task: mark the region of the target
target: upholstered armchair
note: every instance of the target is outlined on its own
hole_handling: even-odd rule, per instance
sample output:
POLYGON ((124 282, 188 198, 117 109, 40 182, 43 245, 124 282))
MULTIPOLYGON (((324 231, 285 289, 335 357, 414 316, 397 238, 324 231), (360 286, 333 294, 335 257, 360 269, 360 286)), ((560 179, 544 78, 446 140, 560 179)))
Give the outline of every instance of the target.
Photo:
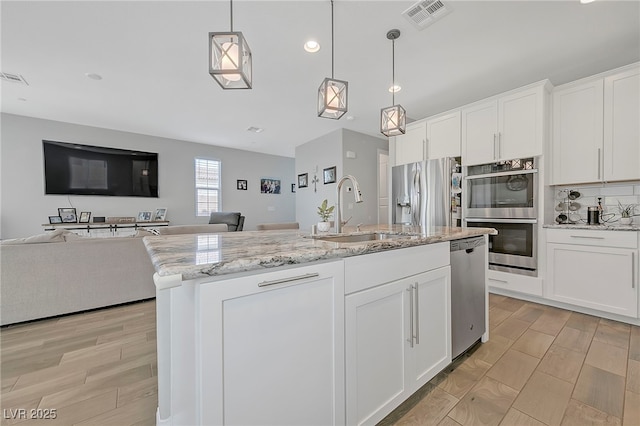
POLYGON ((240 212, 212 212, 209 220, 209 224, 227 224, 229 232, 238 231, 242 231, 244 223, 245 217, 246 216, 242 216, 240 212))

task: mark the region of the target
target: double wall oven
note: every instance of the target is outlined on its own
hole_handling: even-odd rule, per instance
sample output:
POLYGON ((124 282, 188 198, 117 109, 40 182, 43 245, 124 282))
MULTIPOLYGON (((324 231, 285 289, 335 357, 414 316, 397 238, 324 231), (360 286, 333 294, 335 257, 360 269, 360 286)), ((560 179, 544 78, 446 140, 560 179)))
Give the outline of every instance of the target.
POLYGON ((498 235, 489 236, 489 268, 491 269, 533 276, 537 275, 538 172, 536 162, 533 158, 506 161, 490 164, 471 166, 467 167, 466 186, 466 203, 465 222, 467 227, 488 227, 498 230, 498 235))

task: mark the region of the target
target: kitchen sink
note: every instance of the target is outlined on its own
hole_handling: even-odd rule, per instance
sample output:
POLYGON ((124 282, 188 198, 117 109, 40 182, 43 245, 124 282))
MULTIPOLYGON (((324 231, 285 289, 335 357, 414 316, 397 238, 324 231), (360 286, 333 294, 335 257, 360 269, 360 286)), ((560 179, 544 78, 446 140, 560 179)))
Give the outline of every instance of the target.
POLYGON ((338 234, 322 236, 312 236, 316 239, 330 242, 343 243, 362 242, 387 240, 402 239, 408 239, 412 236, 384 233, 375 233, 353 234, 338 234))

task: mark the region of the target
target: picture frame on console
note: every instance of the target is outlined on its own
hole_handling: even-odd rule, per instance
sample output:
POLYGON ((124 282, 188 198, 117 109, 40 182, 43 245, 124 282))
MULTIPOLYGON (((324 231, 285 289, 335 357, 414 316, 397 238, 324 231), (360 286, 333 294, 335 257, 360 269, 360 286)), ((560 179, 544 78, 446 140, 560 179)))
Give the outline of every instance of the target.
POLYGON ((139 222, 150 222, 152 218, 152 212, 150 211, 142 211, 138 213, 137 220, 139 222))
POLYGON ((167 212, 167 208, 158 208, 160 209, 156 209, 155 212, 153 216, 153 221, 165 221, 167 212))
POLYGON ((49 223, 52 224, 57 224, 62 223, 62 218, 59 216, 49 216, 49 223))
POLYGON ((58 208, 58 213, 61 218, 62 222, 63 223, 77 223, 77 218, 76 209, 74 208, 58 208))
POLYGON ((90 222, 91 212, 81 212, 79 218, 79 223, 88 223, 90 222))

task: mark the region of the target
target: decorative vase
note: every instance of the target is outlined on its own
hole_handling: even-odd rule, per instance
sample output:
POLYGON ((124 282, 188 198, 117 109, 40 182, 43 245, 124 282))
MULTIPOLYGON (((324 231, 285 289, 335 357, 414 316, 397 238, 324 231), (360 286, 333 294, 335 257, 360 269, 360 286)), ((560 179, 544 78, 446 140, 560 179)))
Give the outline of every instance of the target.
POLYGON ((621 217, 620 222, 623 225, 631 225, 633 218, 631 217, 621 217))
POLYGON ((323 222, 317 222, 317 230, 320 232, 328 232, 330 229, 330 222, 321 221, 323 222))

